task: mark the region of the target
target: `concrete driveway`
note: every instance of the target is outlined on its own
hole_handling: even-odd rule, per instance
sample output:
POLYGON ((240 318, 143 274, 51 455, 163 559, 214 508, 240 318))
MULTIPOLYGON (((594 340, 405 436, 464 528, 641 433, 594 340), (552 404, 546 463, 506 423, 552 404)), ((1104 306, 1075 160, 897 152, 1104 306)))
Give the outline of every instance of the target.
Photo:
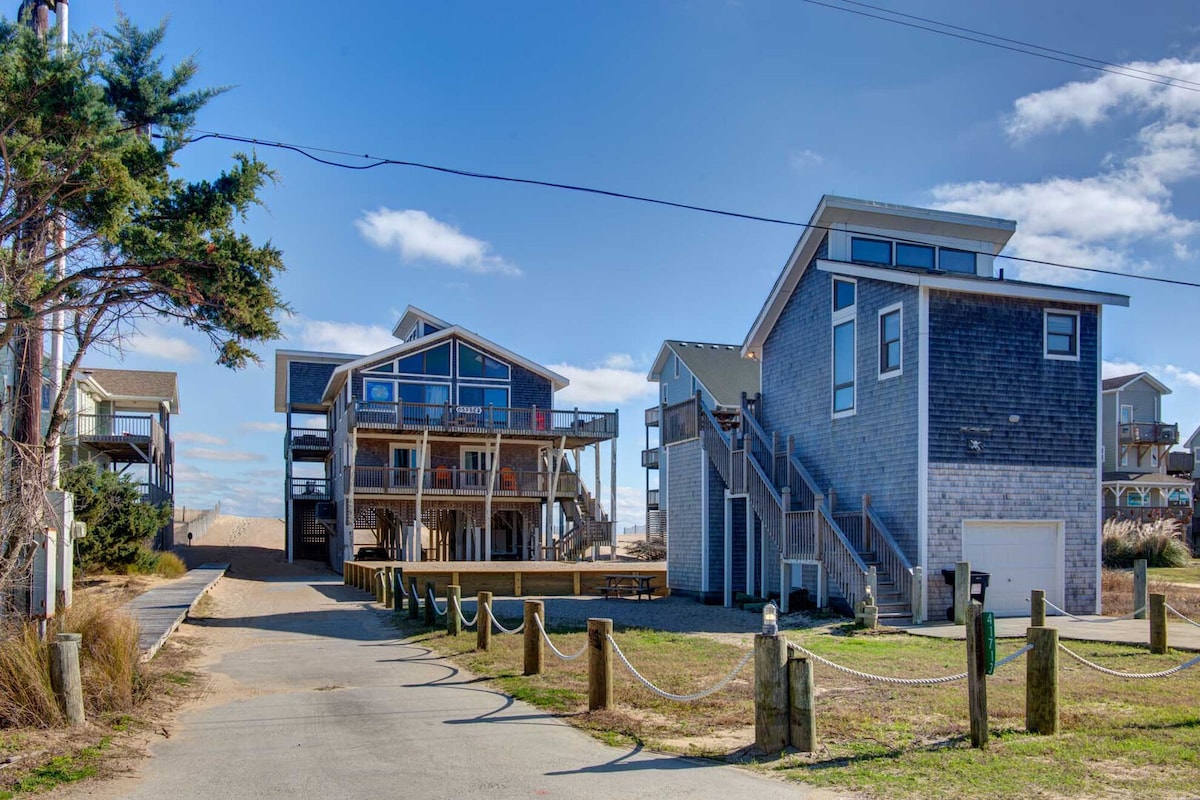
POLYGON ((236 570, 215 588, 208 618, 194 622, 202 629, 212 689, 198 707, 183 714, 167 739, 157 741, 136 778, 78 788, 81 795, 176 800, 208 798, 487 798, 755 798, 761 800, 833 797, 826 792, 760 777, 744 770, 704 761, 609 747, 534 708, 509 699, 422 648, 397 640, 383 613, 364 602, 362 593, 343 586, 335 575, 236 576, 236 570))

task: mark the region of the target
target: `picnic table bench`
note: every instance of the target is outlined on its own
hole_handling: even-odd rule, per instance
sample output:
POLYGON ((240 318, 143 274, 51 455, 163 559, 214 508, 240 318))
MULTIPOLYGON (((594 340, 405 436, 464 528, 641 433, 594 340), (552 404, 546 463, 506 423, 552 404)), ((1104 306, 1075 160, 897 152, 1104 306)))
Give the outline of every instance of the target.
POLYGON ((606 598, 628 596, 636 596, 639 601, 644 596, 649 599, 653 596, 654 589, 651 585, 654 575, 620 574, 605 574, 605 584, 596 586, 596 591, 606 598))

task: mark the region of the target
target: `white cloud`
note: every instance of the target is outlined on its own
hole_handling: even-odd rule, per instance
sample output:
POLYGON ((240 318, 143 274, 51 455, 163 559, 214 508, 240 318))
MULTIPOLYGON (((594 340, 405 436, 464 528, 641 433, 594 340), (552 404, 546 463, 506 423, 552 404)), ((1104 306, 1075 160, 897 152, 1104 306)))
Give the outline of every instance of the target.
POLYGON ((1200 373, 1174 364, 1154 364, 1146 365, 1128 361, 1111 361, 1105 360, 1102 364, 1102 377, 1108 378, 1134 374, 1145 371, 1171 388, 1187 387, 1193 389, 1200 389, 1200 373))
POLYGON ((185 442, 201 444, 220 445, 227 445, 227 440, 207 433, 199 432, 179 432, 177 433, 172 433, 172 438, 178 442, 185 442))
POLYGON ((800 151, 792 153, 789 157, 789 162, 793 169, 800 171, 804 171, 811 167, 821 166, 825 161, 824 157, 812 150, 805 149, 800 151))
POLYGON ((306 349, 330 352, 357 354, 370 354, 399 343, 390 330, 378 325, 294 318, 285 325, 290 330, 289 339, 295 340, 306 349))
POLYGON ((154 333, 137 333, 129 336, 125 339, 124 345, 127 350, 143 355, 172 361, 187 362, 195 361, 199 354, 197 348, 182 339, 159 335, 154 333))
POLYGON ((555 394, 556 407, 572 403, 581 405, 608 407, 625 404, 639 398, 653 396, 656 386, 647 382, 644 371, 629 368, 634 364, 632 357, 624 354, 615 354, 607 357, 601 365, 589 368, 565 364, 548 365, 550 369, 571 380, 571 385, 555 394))
POLYGON ((274 433, 282 432, 286 430, 285 424, 277 422, 251 422, 241 423, 240 430, 251 432, 274 433))
POLYGON ((376 211, 366 213, 354 223, 363 237, 380 249, 398 250, 403 261, 433 261, 452 268, 479 274, 492 273, 513 276, 522 274, 520 269, 492 253, 490 244, 465 234, 453 226, 435 219, 423 211, 414 209, 395 210, 382 207, 376 211))
POLYGON ((264 454, 244 451, 204 448, 197 447, 184 450, 181 454, 186 458, 224 462, 254 462, 265 461, 264 454))
POLYGON ((183 462, 176 466, 176 505, 191 508, 210 508, 220 501, 223 513, 244 516, 282 517, 283 512, 283 469, 258 469, 242 471, 232 474, 217 474, 183 462))

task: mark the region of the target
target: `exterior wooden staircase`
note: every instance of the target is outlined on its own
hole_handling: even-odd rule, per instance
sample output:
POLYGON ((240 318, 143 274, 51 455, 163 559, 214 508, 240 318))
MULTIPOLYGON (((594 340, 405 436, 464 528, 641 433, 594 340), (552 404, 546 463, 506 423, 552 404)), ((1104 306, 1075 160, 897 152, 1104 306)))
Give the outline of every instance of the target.
POLYGON ((613 543, 613 524, 602 506, 588 491, 583 481, 578 478, 578 472, 571 470, 569 466, 563 466, 562 474, 576 486, 576 494, 574 498, 560 501, 569 526, 558 542, 558 556, 560 560, 579 560, 590 546, 601 544, 608 545, 613 543))
MULTIPOLYGON (((768 436, 750 408, 743 403, 736 427, 722 424, 695 398, 698 432, 708 457, 732 493, 743 494, 762 525, 765 542, 770 542, 782 565, 811 563, 819 565, 818 605, 826 606, 831 596, 843 599, 852 608, 871 591, 882 621, 904 622, 917 621, 922 615, 920 568, 914 568, 872 509, 866 496, 860 512, 833 512, 788 439, 782 448, 777 434, 768 436)), ((787 592, 781 592, 781 609, 787 611, 787 592)))

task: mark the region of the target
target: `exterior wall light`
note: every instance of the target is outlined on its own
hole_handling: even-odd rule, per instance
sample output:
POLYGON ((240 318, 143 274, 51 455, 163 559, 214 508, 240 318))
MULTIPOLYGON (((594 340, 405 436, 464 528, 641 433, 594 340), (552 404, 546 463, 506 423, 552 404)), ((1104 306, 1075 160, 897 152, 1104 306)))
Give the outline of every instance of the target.
POLYGON ((778 608, 772 600, 763 607, 762 612, 763 627, 762 632, 764 636, 776 636, 778 633, 778 608))

